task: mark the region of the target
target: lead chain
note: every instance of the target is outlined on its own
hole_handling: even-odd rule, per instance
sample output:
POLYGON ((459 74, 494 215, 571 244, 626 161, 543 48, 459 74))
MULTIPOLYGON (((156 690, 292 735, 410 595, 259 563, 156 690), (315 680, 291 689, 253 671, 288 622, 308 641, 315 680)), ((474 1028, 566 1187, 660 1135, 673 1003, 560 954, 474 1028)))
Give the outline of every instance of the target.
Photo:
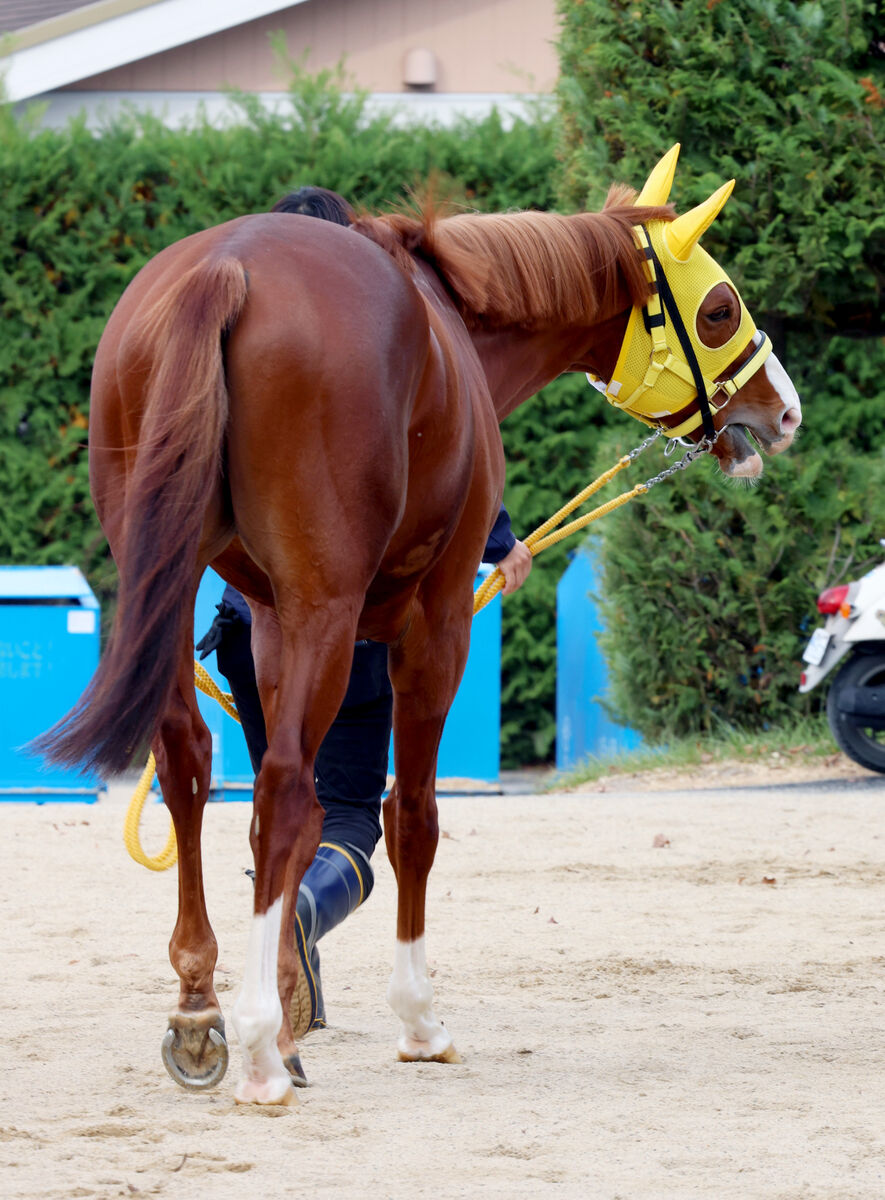
POLYGON ((663 432, 662 428, 657 427, 654 432, 641 443, 632 450, 627 453, 626 458, 632 462, 635 458, 659 439, 663 432))
POLYGON ((686 469, 693 461, 711 450, 713 445, 718 438, 719 432, 712 438, 704 438, 685 453, 681 459, 674 463, 657 475, 647 480, 644 486, 646 491, 678 472, 686 469))

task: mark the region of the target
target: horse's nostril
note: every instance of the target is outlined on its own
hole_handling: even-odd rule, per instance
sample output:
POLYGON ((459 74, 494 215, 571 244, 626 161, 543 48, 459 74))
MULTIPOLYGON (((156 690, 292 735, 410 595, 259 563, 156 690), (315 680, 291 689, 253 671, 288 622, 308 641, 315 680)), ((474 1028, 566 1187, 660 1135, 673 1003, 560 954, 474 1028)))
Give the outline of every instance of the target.
POLYGON ((794 433, 801 423, 801 411, 797 408, 791 407, 782 415, 781 422, 781 430, 783 434, 794 433))

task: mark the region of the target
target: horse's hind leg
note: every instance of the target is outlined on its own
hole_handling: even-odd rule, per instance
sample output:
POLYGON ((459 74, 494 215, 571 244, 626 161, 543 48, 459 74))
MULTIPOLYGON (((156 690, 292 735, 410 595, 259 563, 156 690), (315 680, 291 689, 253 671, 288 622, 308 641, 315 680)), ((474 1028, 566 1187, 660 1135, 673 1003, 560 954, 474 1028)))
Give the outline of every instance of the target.
POLYGON ((394 966, 387 992, 388 1001, 403 1023, 397 1054, 401 1061, 459 1062, 450 1034, 433 1012, 433 990, 427 974, 425 944, 425 889, 439 839, 435 785, 437 755, 444 722, 458 686, 467 659, 470 619, 468 608, 459 618, 450 610, 442 612, 426 604, 414 618, 402 643, 390 649, 390 670, 394 693, 394 734, 396 782, 384 806, 384 829, 387 849, 398 883, 397 937, 394 966))
POLYGON ((316 851, 321 836, 323 813, 315 794, 313 761, 346 692, 358 604, 329 605, 320 614, 307 610, 281 617, 281 625, 274 630, 275 617, 267 610, 253 610, 253 645, 268 731, 268 744, 255 785, 251 840, 255 864, 255 905, 242 987, 231 1014, 244 1056, 245 1074, 234 1093, 239 1103, 283 1104, 296 1102, 286 1063, 296 1055, 288 1013, 300 963, 294 945, 294 910, 299 884, 316 851), (267 638, 278 651, 277 670, 268 667, 267 638))
POLYGON ((171 1014, 162 1049, 163 1062, 174 1080, 188 1089, 202 1090, 219 1082, 226 1071, 228 1058, 223 1022, 213 980, 218 947, 207 914, 203 885, 201 850, 202 815, 209 793, 211 770, 211 736, 197 708, 193 682, 192 632, 188 631, 189 651, 180 655, 177 681, 153 744, 161 790, 174 824, 178 849, 179 910, 170 945, 170 959, 180 979, 178 1007, 171 1014))

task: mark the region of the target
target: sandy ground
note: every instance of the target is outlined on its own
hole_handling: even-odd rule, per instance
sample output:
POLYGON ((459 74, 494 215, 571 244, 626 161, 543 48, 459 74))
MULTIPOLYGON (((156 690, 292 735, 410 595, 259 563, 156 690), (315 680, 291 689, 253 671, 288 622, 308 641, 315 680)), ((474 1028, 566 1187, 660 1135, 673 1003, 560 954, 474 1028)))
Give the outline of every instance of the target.
MULTIPOLYGON (((885 778, 867 775, 803 784, 769 772, 764 781, 732 776, 732 786, 650 791, 633 782, 575 794, 442 797, 443 837, 430 887, 428 941, 438 1006, 465 1060, 460 1067, 395 1063, 396 1024, 383 999, 392 951, 394 884, 382 849, 376 854, 378 882, 370 902, 323 943, 324 982, 332 1027, 305 1040, 302 1057, 313 1084, 296 1110, 239 1108, 232 1102, 238 1055, 217 1092, 185 1094, 164 1073, 158 1049, 176 987, 165 951, 176 908, 176 873, 150 874, 127 858, 120 835, 128 793, 117 788, 99 805, 0 806, 0 885, 3 895, 3 1064, 0 1109, 0 1194, 4 1197, 349 1197, 409 1200, 419 1197, 751 1198, 869 1200, 885 1196, 885 778)), ((243 963, 249 911, 247 805, 212 805, 205 834, 208 903, 220 944, 219 993, 229 1013, 243 963)), ((144 843, 153 850, 165 841, 165 812, 155 805, 145 816, 144 843)))

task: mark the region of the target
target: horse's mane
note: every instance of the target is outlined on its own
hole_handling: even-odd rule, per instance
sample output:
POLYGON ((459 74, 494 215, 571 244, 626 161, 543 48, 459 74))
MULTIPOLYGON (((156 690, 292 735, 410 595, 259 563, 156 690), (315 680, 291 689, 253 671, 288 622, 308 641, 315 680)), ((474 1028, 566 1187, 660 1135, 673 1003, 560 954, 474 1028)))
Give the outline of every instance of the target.
POLYGON ((413 271, 416 257, 428 261, 444 281, 468 326, 493 328, 515 325, 534 328, 593 320, 602 305, 613 302, 619 282, 624 280, 634 303, 642 305, 649 295, 649 286, 631 228, 651 220, 673 220, 672 207, 633 207, 636 192, 619 184, 611 188, 602 212, 570 216, 530 211, 491 215, 471 214, 444 216, 441 207, 427 200, 418 213, 359 217, 352 228, 381 246, 406 268, 413 271))

